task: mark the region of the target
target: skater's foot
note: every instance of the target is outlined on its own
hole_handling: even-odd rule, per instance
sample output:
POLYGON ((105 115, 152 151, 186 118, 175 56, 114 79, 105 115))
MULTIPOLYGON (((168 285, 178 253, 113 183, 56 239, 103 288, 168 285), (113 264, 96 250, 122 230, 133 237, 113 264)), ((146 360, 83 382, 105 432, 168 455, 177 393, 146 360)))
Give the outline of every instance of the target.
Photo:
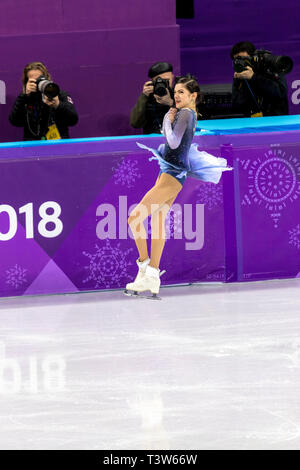
POLYGON ((133 283, 126 284, 126 292, 131 291, 134 293, 138 293, 148 291, 155 295, 159 294, 160 282, 160 277, 163 273, 160 272, 160 270, 149 265, 148 265, 146 269, 145 274, 133 283))
POLYGON ((148 257, 147 259, 141 262, 138 258, 138 260, 136 260, 136 262, 138 266, 138 273, 135 279, 132 283, 128 283, 126 286, 126 290, 133 290, 133 288, 135 283, 140 281, 144 277, 148 264, 149 266, 150 260, 148 257))

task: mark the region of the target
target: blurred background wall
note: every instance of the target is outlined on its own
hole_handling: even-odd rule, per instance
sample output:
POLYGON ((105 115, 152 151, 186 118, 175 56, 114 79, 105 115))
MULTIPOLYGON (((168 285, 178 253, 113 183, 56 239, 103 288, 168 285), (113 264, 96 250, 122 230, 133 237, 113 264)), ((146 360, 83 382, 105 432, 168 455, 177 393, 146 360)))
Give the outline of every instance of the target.
POLYGON ((232 79, 232 65, 229 55, 232 44, 242 40, 249 40, 259 47, 264 47, 276 54, 290 55, 295 63, 293 71, 287 77, 289 88, 290 114, 300 114, 300 41, 298 0, 263 0, 259 2, 255 0, 154 0, 147 2, 140 0, 53 0, 47 3, 36 0, 0 0, 0 142, 22 140, 22 129, 13 128, 8 121, 8 115, 14 100, 21 91, 21 77, 24 66, 29 62, 39 60, 44 62, 61 88, 69 92, 79 112, 80 120, 78 125, 70 129, 71 137, 85 137, 134 134, 140 132, 130 128, 129 114, 146 80, 149 67, 156 61, 168 61, 174 65, 175 74, 191 72, 197 76, 200 84, 230 83, 232 79))

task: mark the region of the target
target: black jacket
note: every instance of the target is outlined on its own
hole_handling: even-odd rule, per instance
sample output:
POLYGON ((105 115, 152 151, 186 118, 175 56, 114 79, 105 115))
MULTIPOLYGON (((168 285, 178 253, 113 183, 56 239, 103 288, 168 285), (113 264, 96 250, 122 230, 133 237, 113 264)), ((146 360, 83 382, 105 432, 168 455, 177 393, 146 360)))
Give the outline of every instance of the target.
MULTIPOLYGON (((137 102, 131 112, 130 119, 130 123, 133 128, 142 128, 145 135, 146 134, 157 133, 161 133, 162 125, 165 114, 170 110, 170 106, 164 105, 157 103, 155 99, 153 94, 150 94, 148 98, 143 92, 139 97, 137 102)), ((171 98, 173 98, 173 93, 171 89, 170 92, 171 98)))
POLYGON ((271 77, 262 76, 255 73, 252 78, 248 83, 256 99, 254 99, 249 89, 245 80, 238 79, 234 79, 232 89, 232 103, 234 111, 245 115, 245 117, 249 117, 250 115, 261 111, 263 116, 282 115, 286 115, 289 113, 288 104, 288 89, 285 77, 283 74, 278 74, 271 77))
POLYGON ((49 127, 51 124, 55 123, 62 138, 69 138, 68 127, 77 124, 78 120, 78 116, 72 100, 67 93, 61 90, 59 96, 60 103, 57 109, 53 109, 44 103, 43 104, 41 94, 37 93, 32 93, 28 95, 23 93, 18 96, 13 106, 13 108, 9 116, 9 121, 15 126, 20 127, 24 127, 24 140, 40 140, 45 137, 49 127))

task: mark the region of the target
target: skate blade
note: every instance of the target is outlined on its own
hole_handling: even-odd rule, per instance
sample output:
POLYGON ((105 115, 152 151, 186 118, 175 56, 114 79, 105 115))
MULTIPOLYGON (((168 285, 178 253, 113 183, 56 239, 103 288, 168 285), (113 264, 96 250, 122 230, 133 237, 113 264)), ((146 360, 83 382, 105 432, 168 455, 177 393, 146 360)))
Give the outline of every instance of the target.
POLYGON ((130 291, 126 289, 124 291, 124 295, 137 298, 140 298, 152 300, 162 300, 161 297, 160 297, 156 294, 149 295, 145 295, 136 291, 130 291))

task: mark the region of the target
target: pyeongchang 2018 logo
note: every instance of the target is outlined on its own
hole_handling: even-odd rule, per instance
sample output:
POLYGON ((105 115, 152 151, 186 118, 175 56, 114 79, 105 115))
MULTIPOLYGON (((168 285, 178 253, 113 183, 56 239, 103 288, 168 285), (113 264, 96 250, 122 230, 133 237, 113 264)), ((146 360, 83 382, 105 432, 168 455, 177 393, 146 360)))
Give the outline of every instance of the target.
POLYGON ((0 104, 6 104, 6 85, 4 81, 0 80, 0 104))

